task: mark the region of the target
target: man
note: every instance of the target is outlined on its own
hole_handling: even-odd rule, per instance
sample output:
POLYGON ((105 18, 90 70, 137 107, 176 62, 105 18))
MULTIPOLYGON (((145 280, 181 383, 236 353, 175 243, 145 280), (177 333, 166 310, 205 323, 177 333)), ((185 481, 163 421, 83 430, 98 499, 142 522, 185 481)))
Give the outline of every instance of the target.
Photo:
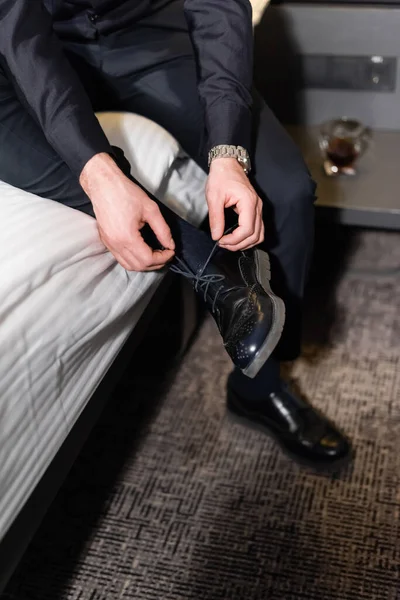
POLYGON ((349 455, 349 443, 333 426, 280 382, 279 361, 296 358, 300 344, 300 307, 310 255, 313 233, 314 186, 298 151, 260 97, 252 89, 252 29, 250 0, 0 0, 0 179, 18 187, 95 215, 103 242, 125 269, 145 271, 162 268, 171 261, 173 269, 192 279, 214 315, 235 368, 228 381, 228 410, 238 417, 273 434, 293 457, 324 465, 335 464, 349 455), (129 166, 119 149, 111 148, 93 113, 101 109, 138 112, 164 126, 193 158, 209 171, 206 193, 212 238, 187 224, 154 200, 129 175, 129 166), (271 253, 274 290, 286 301, 286 325, 274 356, 269 356, 278 342, 283 324, 282 303, 269 288, 269 264, 260 244, 271 253), (228 229, 229 213, 237 214, 237 227, 228 229))

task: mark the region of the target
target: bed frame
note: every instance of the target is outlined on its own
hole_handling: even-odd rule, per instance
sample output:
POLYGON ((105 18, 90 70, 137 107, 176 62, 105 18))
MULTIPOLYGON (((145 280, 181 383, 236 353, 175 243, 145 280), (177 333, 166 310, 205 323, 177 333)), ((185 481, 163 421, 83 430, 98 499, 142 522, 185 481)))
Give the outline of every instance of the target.
POLYGON ((173 297, 180 305, 181 318, 177 332, 177 347, 181 354, 187 346, 196 328, 199 313, 196 299, 192 290, 185 280, 168 273, 163 280, 133 331, 86 406, 78 420, 22 510, 0 543, 0 594, 1 594, 29 544, 99 417, 108 400, 117 386, 135 351, 142 342, 156 315, 169 309, 167 299, 173 297))

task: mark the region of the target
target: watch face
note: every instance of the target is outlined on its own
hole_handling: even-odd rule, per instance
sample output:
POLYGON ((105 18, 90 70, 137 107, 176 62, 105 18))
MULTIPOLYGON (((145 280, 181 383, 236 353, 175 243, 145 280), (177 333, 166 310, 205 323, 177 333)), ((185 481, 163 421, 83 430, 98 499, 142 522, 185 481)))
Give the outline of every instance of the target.
POLYGON ((250 162, 248 158, 244 157, 238 157, 238 162, 240 163, 244 170, 246 174, 250 172, 250 162))

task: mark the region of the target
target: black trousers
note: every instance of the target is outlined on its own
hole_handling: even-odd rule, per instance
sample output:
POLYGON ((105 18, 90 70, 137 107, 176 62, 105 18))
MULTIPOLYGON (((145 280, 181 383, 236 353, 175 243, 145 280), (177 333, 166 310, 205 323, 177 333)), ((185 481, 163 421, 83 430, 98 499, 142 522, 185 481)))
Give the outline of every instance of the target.
MULTIPOLYGON (((94 111, 107 110, 131 111, 145 116, 167 129, 193 158, 206 168, 202 143, 204 139, 204 117, 197 90, 195 57, 182 12, 175 8, 165 12, 165 27, 160 27, 160 19, 158 14, 157 27, 152 26, 151 21, 139 23, 129 29, 91 42, 63 39, 65 52, 82 81, 92 102, 94 111)), ((298 355, 300 348, 301 318, 301 305, 312 247, 313 234, 315 186, 297 148, 261 98, 255 92, 252 146, 253 166, 252 181, 263 201, 266 230, 266 248, 271 256, 274 291, 282 296, 286 303, 287 320, 284 332, 276 353, 278 359, 291 360, 298 355)), ((19 99, 18 95, 0 65, 0 179, 22 189, 90 213, 90 204, 77 179, 48 143, 39 127, 19 99)))

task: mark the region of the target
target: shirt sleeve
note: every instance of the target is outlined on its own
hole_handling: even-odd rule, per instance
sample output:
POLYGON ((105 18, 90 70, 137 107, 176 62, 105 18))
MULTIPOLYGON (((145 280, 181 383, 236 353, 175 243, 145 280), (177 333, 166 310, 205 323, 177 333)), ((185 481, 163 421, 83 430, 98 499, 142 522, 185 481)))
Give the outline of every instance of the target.
POLYGON ((252 98, 251 91, 253 75, 253 47, 252 10, 250 0, 184 0, 185 12, 196 53, 199 73, 199 93, 204 107, 208 137, 207 150, 218 144, 227 144, 240 145, 249 150, 251 141, 251 114, 252 98))
POLYGON ((7 75, 11 80, 20 99, 38 123, 50 144, 75 173, 79 175, 87 161, 99 152, 111 152, 110 146, 95 115, 89 99, 83 87, 64 54, 60 43, 53 31, 51 17, 39 0, 0 0, 0 58, 7 75))

